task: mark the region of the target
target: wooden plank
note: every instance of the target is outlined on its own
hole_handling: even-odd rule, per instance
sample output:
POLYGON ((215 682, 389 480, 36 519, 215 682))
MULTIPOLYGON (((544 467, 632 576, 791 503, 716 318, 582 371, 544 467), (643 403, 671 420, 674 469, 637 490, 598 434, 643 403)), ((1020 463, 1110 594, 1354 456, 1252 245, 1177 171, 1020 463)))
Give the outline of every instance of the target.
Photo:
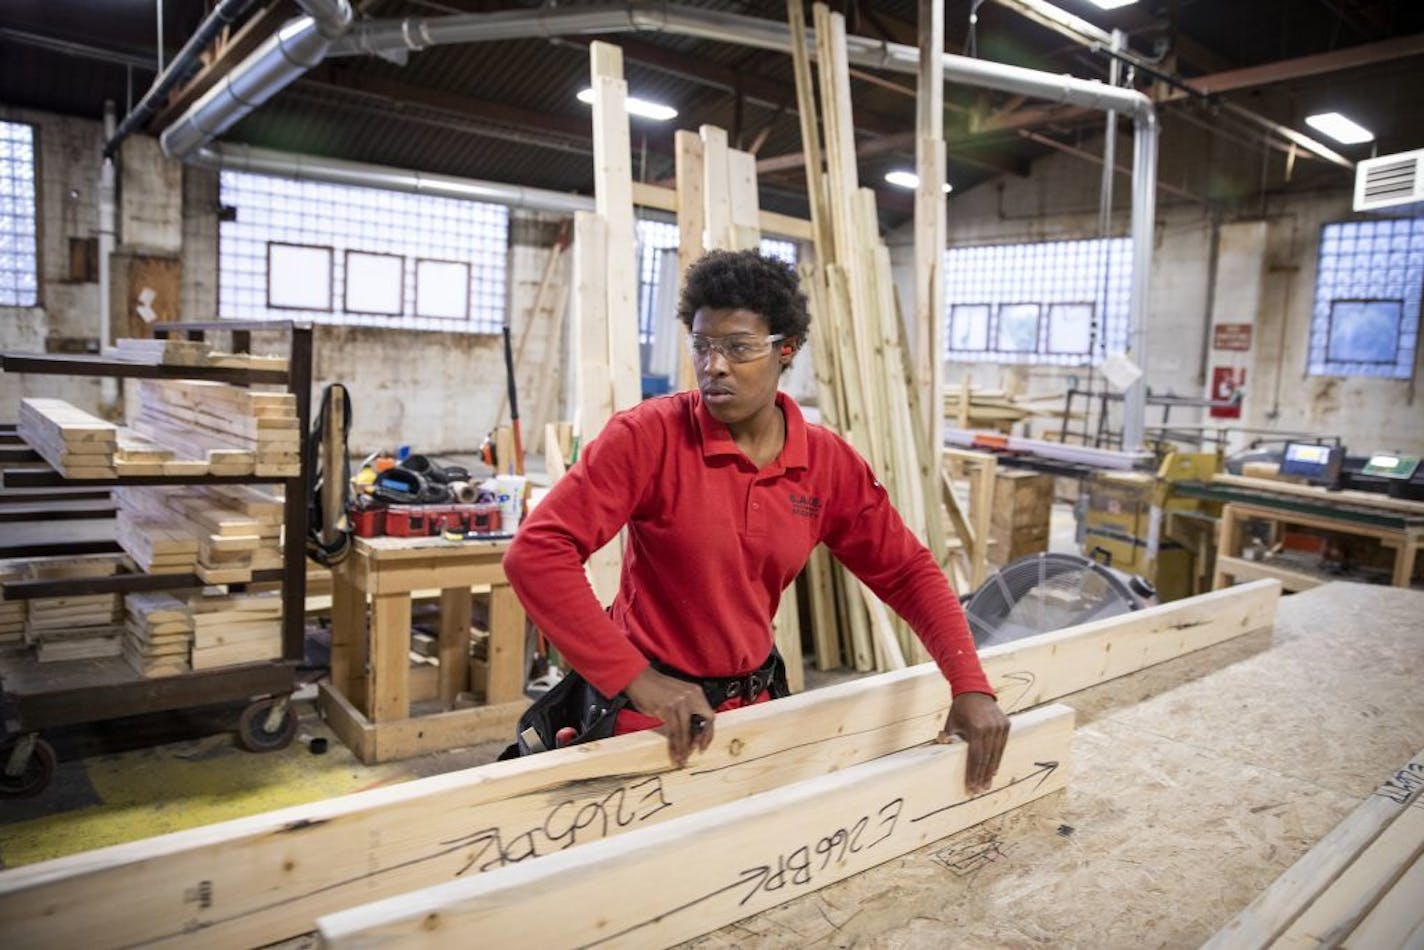
POLYGON ((470 687, 470 612, 473 601, 468 587, 451 587, 440 592, 440 701, 446 709, 453 709, 457 696, 470 687))
MULTIPOLYGON (((764 233, 800 241, 813 241, 812 227, 809 221, 794 216, 761 210, 758 215, 759 228, 764 233)), ((632 187, 633 200, 636 205, 681 214, 682 206, 675 189, 634 181, 632 187)))
POLYGON ((639 342, 635 232, 631 183, 631 155, 621 48, 598 40, 590 44, 592 87, 594 91, 593 117, 595 209, 606 223, 607 355, 614 411, 630 408, 641 400, 641 366, 639 342))
POLYGON ((490 625, 488 651, 489 674, 486 689, 486 702, 493 704, 511 702, 522 698, 526 675, 524 663, 525 651, 525 612, 513 589, 506 584, 492 586, 489 607, 490 625))
POLYGON ((1424 518, 1424 502, 1392 498, 1386 495, 1354 490, 1330 491, 1320 487, 1269 479, 1263 479, 1219 473, 1212 476, 1212 482, 1230 487, 1242 488, 1306 498, 1327 507, 1347 505, 1381 509, 1424 518))
MULTIPOLYGON (((1271 946, 1284 950, 1337 946, 1354 930, 1415 862, 1424 856, 1424 805, 1403 809, 1381 834, 1330 884, 1271 946)), ((1413 895, 1416 901, 1424 899, 1424 893, 1413 895)), ((1358 944, 1362 947, 1383 946, 1379 944, 1358 944)))
POLYGON ((556 900, 561 912, 541 915, 538 944, 550 949, 609 942, 630 946, 667 946, 707 932, 877 865, 1065 787, 1074 715, 1060 704, 1017 717, 993 791, 971 798, 962 790, 968 748, 961 744, 915 748, 835 774, 795 784, 625 836, 484 875, 464 879, 324 917, 317 922, 324 945, 339 948, 417 941, 449 943, 478 941, 513 946, 527 939, 531 919, 556 900))
MULTIPOLYGON (((689 130, 680 130, 675 133, 676 210, 679 232, 678 257, 678 287, 684 284, 687 271, 705 252, 705 225, 703 144, 700 135, 689 130)), ((679 390, 688 390, 697 386, 690 353, 685 347, 680 349, 678 384, 679 390)))
MULTIPOLYGON (((184 945, 199 931, 208 947, 246 947, 307 933, 315 916, 642 827, 930 741, 942 726, 950 698, 942 677, 931 664, 900 671, 856 680, 720 715, 714 745, 687 769, 669 770, 665 738, 641 733, 133 842, 0 873, 0 929, 19 946, 184 945), (190 899, 197 882, 208 882, 206 906, 190 899), (844 735, 847 721, 857 723, 856 734, 844 735)), ((1280 585, 1262 581, 983 651, 984 665, 1006 709, 1014 711, 1271 624, 1280 585)), ((333 728, 356 749, 365 741, 346 703, 346 719, 331 715, 333 728)), ((323 689, 324 710, 340 709, 339 697, 323 689)))
POLYGON ((703 188, 703 221, 706 249, 732 249, 732 221, 727 134, 724 129, 711 125, 702 125, 699 129, 702 146, 703 188))
MULTIPOLYGON (((916 103, 916 170, 919 180, 915 196, 915 220, 914 375, 917 389, 922 395, 921 416, 915 423, 923 428, 929 446, 939 446, 941 439, 945 302, 942 271, 946 237, 946 200, 941 188, 946 173, 943 134, 943 92, 944 4, 935 0, 918 0, 919 54, 916 103)), ((933 478, 933 472, 926 472, 924 477, 933 478)))
POLYGON ((1424 892, 1424 858, 1418 858, 1396 882, 1345 940, 1344 944, 1351 947, 1394 947, 1418 950, 1424 947, 1424 900, 1420 899, 1424 892))
POLYGON ((409 690, 408 686, 411 615, 411 601, 408 593, 376 594, 372 603, 370 672, 371 708, 370 717, 376 724, 388 720, 400 720, 409 717, 409 690))
POLYGON ((1424 751, 1421 751, 1394 773, 1353 811, 1224 927, 1203 945, 1203 950, 1226 950, 1269 946, 1295 923, 1406 810, 1417 811, 1424 796, 1424 751))
POLYGON ((729 243, 732 248, 740 250, 756 250, 760 248, 761 234, 759 220, 759 204, 755 157, 747 152, 735 149, 727 149, 728 194, 730 202, 730 224, 729 243))

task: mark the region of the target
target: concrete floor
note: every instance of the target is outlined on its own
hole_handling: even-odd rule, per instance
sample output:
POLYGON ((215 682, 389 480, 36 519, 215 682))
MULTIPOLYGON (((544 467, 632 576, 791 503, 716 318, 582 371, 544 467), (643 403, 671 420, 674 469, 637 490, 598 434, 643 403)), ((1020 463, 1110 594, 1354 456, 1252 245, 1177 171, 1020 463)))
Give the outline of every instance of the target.
MULTIPOLYGON (((12 867, 251 814, 492 762, 506 743, 496 742, 376 766, 364 766, 321 721, 311 700, 298 697, 299 738, 286 750, 256 756, 237 747, 233 731, 241 706, 166 713, 63 730, 47 736, 60 756, 60 765, 52 787, 36 799, 0 801, 0 867, 12 867), (318 755, 308 751, 311 738, 326 739, 326 753, 318 755)), ((1072 507, 1060 504, 1053 507, 1050 550, 1074 552, 1072 507)), ((807 687, 816 688, 859 675, 844 670, 821 672, 807 668, 807 687)))

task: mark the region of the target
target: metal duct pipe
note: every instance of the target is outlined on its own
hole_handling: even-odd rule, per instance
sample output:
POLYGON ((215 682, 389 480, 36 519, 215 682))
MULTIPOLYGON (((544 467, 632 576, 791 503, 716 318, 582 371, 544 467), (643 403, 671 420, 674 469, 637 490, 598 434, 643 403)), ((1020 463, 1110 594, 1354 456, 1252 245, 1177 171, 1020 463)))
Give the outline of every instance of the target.
POLYGON ((232 170, 352 186, 371 187, 408 193, 483 201, 513 207, 562 213, 594 210, 594 199, 584 196, 499 183, 454 177, 342 160, 302 156, 249 146, 214 145, 197 150, 186 159, 188 163, 217 170, 232 170))
MULTIPOLYGON (((679 6, 664 1, 653 3, 624 2, 596 7, 586 6, 395 20, 373 20, 362 23, 332 45, 329 55, 386 54, 448 44, 622 32, 663 32, 790 54, 791 40, 788 24, 763 18, 679 6)), ((1134 90, 1116 89, 1103 83, 944 53, 945 80, 1102 110, 1113 108, 1136 117, 1152 110, 1150 99, 1134 90)), ((854 35, 847 37, 848 59, 855 64, 914 75, 918 73, 918 48, 854 35)), ((808 39, 814 43, 814 32, 808 30, 808 39)))
POLYGON ((1147 345, 1146 325, 1154 238, 1157 157, 1159 128, 1155 115, 1150 115, 1135 122, 1131 237, 1133 256, 1133 264, 1130 288, 1130 323, 1128 352, 1143 374, 1125 390, 1123 406, 1123 450, 1130 453, 1142 451, 1144 442, 1146 399, 1147 345))
POLYGON ((308 16, 289 21, 194 104, 160 136, 160 143, 166 155, 181 160, 205 145, 323 60, 333 39, 348 30, 353 19, 348 0, 301 0, 301 6, 311 12, 308 16))
POLYGON ((224 28, 237 21, 255 0, 221 0, 200 25, 167 68, 157 76, 148 91, 133 110, 124 118, 115 131, 107 135, 103 153, 105 158, 112 158, 125 138, 144 127, 161 106, 173 88, 191 77, 200 66, 200 55, 224 28))

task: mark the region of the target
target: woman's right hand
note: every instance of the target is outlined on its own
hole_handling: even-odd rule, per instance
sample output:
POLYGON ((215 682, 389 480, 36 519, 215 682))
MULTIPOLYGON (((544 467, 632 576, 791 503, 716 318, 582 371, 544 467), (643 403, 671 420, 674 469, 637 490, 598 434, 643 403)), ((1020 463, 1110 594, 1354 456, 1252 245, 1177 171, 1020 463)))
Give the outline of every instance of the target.
POLYGON ((658 672, 649 667, 632 680, 624 690, 639 713, 662 720, 662 726, 657 730, 667 736, 670 757, 675 766, 682 768, 694 747, 704 752, 709 748, 713 738, 715 713, 707 702, 705 694, 699 686, 658 672), (699 731, 693 732, 693 717, 700 717, 703 724, 699 731))

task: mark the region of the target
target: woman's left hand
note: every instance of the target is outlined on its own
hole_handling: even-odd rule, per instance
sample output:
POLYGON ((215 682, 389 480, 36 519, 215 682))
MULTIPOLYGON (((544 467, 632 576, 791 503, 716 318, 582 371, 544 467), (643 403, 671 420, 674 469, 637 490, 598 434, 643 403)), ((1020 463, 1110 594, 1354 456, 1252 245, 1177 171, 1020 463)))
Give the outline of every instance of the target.
POLYGON ((971 796, 988 791, 999 767, 1010 729, 1010 722, 993 697, 985 693, 967 692, 954 696, 945 725, 935 741, 946 744, 956 737, 963 739, 969 746, 966 773, 966 790, 971 796))

